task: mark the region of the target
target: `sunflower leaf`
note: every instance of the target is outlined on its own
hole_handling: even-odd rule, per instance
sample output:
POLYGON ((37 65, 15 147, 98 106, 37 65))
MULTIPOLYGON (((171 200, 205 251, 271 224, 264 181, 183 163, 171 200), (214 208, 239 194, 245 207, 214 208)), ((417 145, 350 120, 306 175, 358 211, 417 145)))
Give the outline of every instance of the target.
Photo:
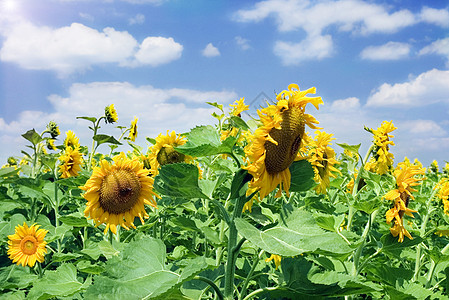
POLYGON ((155 190, 160 194, 180 198, 187 198, 185 199, 199 198, 208 199, 208 196, 203 193, 198 184, 198 179, 199 175, 198 168, 194 165, 183 163, 178 163, 174 164, 170 164, 164 165, 160 168, 159 173, 155 178, 154 185, 155 190))
POLYGON ((261 231, 242 218, 236 218, 235 223, 239 233, 244 237, 262 249, 270 253, 285 256, 295 256, 306 252, 310 252, 340 257, 353 251, 342 238, 333 232, 326 231, 318 226, 312 214, 304 210, 296 210, 286 219, 285 226, 281 225, 262 231, 261 231))
POLYGON ((43 140, 41 136, 34 130, 36 129, 30 129, 32 130, 28 130, 25 134, 22 134, 22 137, 29 141, 34 145, 36 145, 43 140))
POLYGON ((236 141, 236 137, 229 137, 223 141, 220 140, 220 137, 216 129, 212 126, 208 125, 209 126, 198 126, 192 129, 187 135, 188 141, 183 145, 179 146, 175 148, 178 152, 195 157, 199 157, 206 156, 229 153, 228 154, 232 153, 232 149, 236 141))
POLYGON ((191 279, 195 275, 209 267, 204 257, 199 257, 192 260, 186 260, 182 271, 178 273, 169 270, 165 262, 166 258, 166 251, 165 244, 160 240, 149 237, 134 241, 128 244, 118 256, 112 258, 106 262, 104 275, 99 275, 94 277, 94 283, 87 290, 84 296, 88 299, 144 299, 153 298, 168 292, 173 289, 178 287, 184 282, 191 279))
POLYGON ((290 191, 295 192, 307 191, 308 190, 315 186, 314 175, 314 171, 312 165, 306 160, 298 160, 300 161, 293 162, 290 167, 291 178, 291 182, 290 191))
POLYGON ((107 143, 118 145, 122 145, 123 144, 118 141, 112 136, 102 134, 98 134, 94 136, 93 139, 98 142, 98 145, 102 144, 107 143))
POLYGON ((241 117, 235 116, 231 116, 230 120, 230 124, 234 127, 239 128, 243 130, 248 130, 249 128, 249 127, 246 123, 241 117))

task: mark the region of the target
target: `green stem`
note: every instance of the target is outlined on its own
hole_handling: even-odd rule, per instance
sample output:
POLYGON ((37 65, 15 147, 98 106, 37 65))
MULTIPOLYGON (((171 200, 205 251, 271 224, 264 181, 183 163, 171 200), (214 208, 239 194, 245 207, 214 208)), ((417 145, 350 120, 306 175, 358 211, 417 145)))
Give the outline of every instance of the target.
MULTIPOLYGON (((56 229, 58 228, 60 224, 59 221, 59 207, 58 188, 58 182, 57 184, 58 177, 58 173, 55 167, 54 174, 55 178, 54 185, 54 205, 55 221, 55 225, 56 229)), ((57 252, 60 253, 61 251, 61 239, 58 238, 57 241, 57 252)))
POLYGON ((236 201, 233 213, 229 225, 229 234, 227 250, 228 255, 227 258, 225 276, 225 281, 224 294, 226 298, 230 300, 233 299, 234 289, 235 265, 236 260, 238 253, 236 250, 238 233, 237 229, 235 225, 235 219, 241 217, 244 204, 246 203, 246 197, 238 197, 236 201))
POLYGON ((361 244, 360 244, 355 253, 353 259, 353 276, 357 276, 360 270, 360 259, 363 249, 364 248, 366 239, 370 230, 372 224, 379 210, 378 208, 377 210, 373 211, 369 217, 367 222, 363 233, 361 238, 362 240, 361 244))
POLYGON ((247 289, 250 279, 251 279, 256 267, 262 256, 265 252, 264 250, 261 250, 258 255, 254 261, 249 273, 244 282, 243 285, 240 295, 239 299, 243 299, 243 298, 246 294, 247 289))
POLYGON ((425 287, 426 289, 430 288, 430 287, 432 280, 434 272, 435 272, 436 266, 437 265, 433 259, 431 259, 431 265, 429 270, 428 273, 427 281, 425 287))
POLYGON ((247 295, 243 300, 248 300, 259 294, 269 291, 273 291, 277 289, 277 287, 266 287, 268 288, 264 288, 258 289, 247 295))
MULTIPOLYGON (((96 150, 96 142, 93 138, 92 144, 91 151, 89 158, 87 169, 89 172, 92 168, 92 161, 94 154, 96 150)), ((97 133, 99 126, 100 121, 104 118, 106 117, 102 116, 94 124, 93 130, 94 132, 93 137, 95 137, 97 133)))
POLYGON ((223 300, 224 298, 222 293, 218 286, 211 280, 205 277, 201 276, 195 276, 193 279, 199 280, 204 282, 208 284, 213 288, 216 293, 218 299, 223 300))

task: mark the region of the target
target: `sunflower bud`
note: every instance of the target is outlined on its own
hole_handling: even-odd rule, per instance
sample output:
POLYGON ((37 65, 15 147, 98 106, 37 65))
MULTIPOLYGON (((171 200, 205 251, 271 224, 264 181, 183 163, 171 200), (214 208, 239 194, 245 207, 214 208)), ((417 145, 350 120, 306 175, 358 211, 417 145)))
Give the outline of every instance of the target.
POLYGON ((161 148, 157 155, 157 161, 158 161, 160 165, 170 164, 184 162, 185 160, 185 155, 176 151, 173 147, 165 147, 161 148))
POLYGON ((60 131, 58 126, 55 121, 50 121, 48 125, 47 124, 47 129, 53 139, 60 135, 60 131))
POLYGON ((113 123, 117 121, 118 119, 117 113, 114 107, 114 104, 112 104, 110 105, 105 107, 105 113, 106 123, 113 123))

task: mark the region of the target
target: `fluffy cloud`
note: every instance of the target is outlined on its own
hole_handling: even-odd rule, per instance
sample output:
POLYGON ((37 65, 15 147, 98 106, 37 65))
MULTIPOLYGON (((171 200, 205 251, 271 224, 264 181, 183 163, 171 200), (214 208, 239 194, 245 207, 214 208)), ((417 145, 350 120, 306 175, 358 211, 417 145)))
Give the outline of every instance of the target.
POLYGON ((375 60, 396 60, 408 57, 410 50, 411 46, 407 43, 393 42, 389 42, 385 44, 380 46, 370 46, 363 49, 360 55, 362 59, 375 60))
POLYGON ((220 54, 219 50, 211 43, 210 43, 203 49, 202 54, 203 56, 208 57, 212 57, 219 56, 220 54))
MULTIPOLYGON (((104 112, 104 107, 113 103, 118 113, 118 124, 127 127, 135 116, 139 118, 138 125, 138 144, 145 147, 145 137, 156 137, 160 132, 164 133, 168 130, 174 130, 178 132, 186 132, 198 125, 215 123, 211 115, 213 109, 203 103, 206 101, 225 103, 231 103, 238 98, 236 93, 231 91, 204 91, 178 88, 166 89, 161 89, 148 85, 138 86, 125 82, 94 82, 86 84, 73 84, 68 91, 68 96, 52 95, 48 98, 53 108, 53 112, 25 111, 20 114, 17 120, 7 123, 0 117, 0 144, 10 146, 0 148, 0 161, 4 161, 8 155, 19 155, 26 142, 20 135, 32 128, 42 131, 51 119, 57 122, 63 135, 57 143, 58 145, 64 137, 64 132, 70 129, 74 131, 84 145, 90 145, 90 139, 93 133, 86 127, 90 124, 84 120, 76 120, 77 116, 101 116, 104 112)), ((121 132, 113 125, 102 125, 101 132, 118 136, 121 132)))
POLYGON ((145 21, 145 17, 144 15, 139 13, 135 16, 129 19, 129 24, 132 25, 139 24, 139 25, 144 23, 145 21))
POLYGON ((283 64, 286 65, 296 65, 306 60, 316 59, 319 60, 331 56, 333 49, 333 45, 331 35, 327 35, 323 36, 319 35, 317 36, 311 36, 302 41, 298 43, 279 41, 276 42, 274 48, 274 54, 280 57, 283 64))
POLYGON ((0 60, 17 63, 25 69, 46 70, 53 70, 62 75, 84 70, 96 64, 109 63, 114 63, 124 66, 131 66, 148 65, 155 66, 173 61, 180 57, 183 47, 171 38, 157 37, 147 37, 140 45, 127 31, 118 31, 113 28, 109 27, 99 31, 79 23, 73 23, 69 26, 58 28, 52 28, 44 26, 37 26, 25 20, 8 25, 8 30, 0 30, 5 37, 3 45, 0 51, 0 60))
POLYGON ((400 107, 424 106, 429 104, 441 102, 449 104, 449 71, 443 71, 434 69, 421 74, 415 78, 413 78, 407 82, 403 83, 390 84, 386 83, 382 84, 368 99, 367 106, 371 107, 402 106, 400 107))
MULTIPOLYGON (((257 2, 250 8, 237 11, 234 15, 234 20, 238 22, 259 22, 271 17, 275 20, 278 30, 282 32, 293 31, 300 29, 306 33, 306 38, 300 42, 291 42, 277 41, 274 50, 284 63, 297 64, 304 60, 319 59, 332 55, 332 36, 322 34, 328 27, 334 26, 341 32, 350 32, 357 35, 366 35, 376 33, 393 33, 419 22, 427 22, 442 26, 446 26, 448 11, 428 8, 423 8, 421 13, 415 14, 405 9, 390 12, 388 6, 359 0, 327 0, 323 1, 299 0, 266 0, 257 2), (318 54, 312 53, 307 53, 306 58, 302 55, 295 55, 293 51, 297 50, 302 53, 307 48, 306 41, 320 42, 318 54)), ((308 51, 313 52, 313 48, 308 51)))
POLYGON ((438 54, 443 56, 446 57, 447 61, 447 65, 449 66, 449 38, 445 38, 436 41, 425 47, 419 52, 420 55, 431 54, 438 54))

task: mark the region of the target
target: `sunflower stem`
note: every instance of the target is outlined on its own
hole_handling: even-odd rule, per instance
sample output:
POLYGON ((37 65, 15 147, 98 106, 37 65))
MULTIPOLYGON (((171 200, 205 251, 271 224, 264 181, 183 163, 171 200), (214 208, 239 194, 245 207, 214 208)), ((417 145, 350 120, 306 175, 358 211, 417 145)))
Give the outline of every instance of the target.
POLYGON ((193 279, 194 280, 199 280, 204 282, 210 285, 214 290, 218 299, 221 300, 225 299, 224 298, 223 295, 221 291, 215 283, 211 280, 205 277, 196 275, 193 279))
POLYGON ((363 233, 361 238, 362 240, 361 244, 360 244, 355 253, 353 259, 353 269, 352 273, 353 276, 357 276, 360 271, 360 258, 363 251, 368 234, 376 216, 379 210, 378 208, 377 210, 373 211, 369 217, 367 222, 363 233))
POLYGON ((89 172, 92 168, 92 160, 97 147, 96 146, 96 142, 94 138, 96 136, 99 126, 100 121, 104 118, 105 118, 105 116, 101 116, 94 124, 93 131, 94 131, 92 144, 91 151, 89 158, 87 169, 89 172))
MULTIPOLYGON (((58 189, 58 182, 57 184, 58 177, 58 173, 55 167, 54 174, 55 178, 54 185, 54 203, 55 223, 55 227, 58 228, 60 224, 59 223, 59 208, 58 189)), ((61 241, 58 237, 57 242, 57 252, 60 253, 61 251, 61 241)))
POLYGON ((250 281, 258 263, 265 252, 264 250, 261 250, 255 259, 249 272, 243 284, 239 299, 241 300, 246 294, 247 289, 249 282, 250 281))
POLYGON ((229 225, 229 234, 227 250, 228 255, 227 258, 225 276, 225 283, 224 292, 225 298, 230 300, 233 299, 234 291, 235 264, 239 252, 237 246, 238 232, 235 223, 235 219, 241 217, 243 209, 243 207, 247 200, 245 196, 236 198, 236 201, 232 216, 229 225))

